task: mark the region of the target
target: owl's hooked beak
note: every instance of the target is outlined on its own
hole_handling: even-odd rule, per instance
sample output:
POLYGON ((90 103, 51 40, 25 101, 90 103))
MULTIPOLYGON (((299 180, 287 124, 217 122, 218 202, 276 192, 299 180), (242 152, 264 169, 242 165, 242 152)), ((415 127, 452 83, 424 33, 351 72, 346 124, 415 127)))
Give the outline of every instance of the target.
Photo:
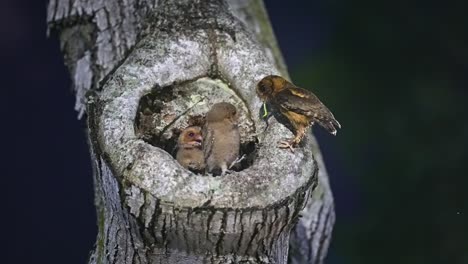
POLYGON ((194 139, 194 142, 197 142, 199 146, 200 145, 201 145, 203 141, 203 139, 201 135, 196 135, 194 139))
POLYGON ((201 147, 203 142, 203 139, 201 135, 197 135, 186 145, 193 147, 201 147))

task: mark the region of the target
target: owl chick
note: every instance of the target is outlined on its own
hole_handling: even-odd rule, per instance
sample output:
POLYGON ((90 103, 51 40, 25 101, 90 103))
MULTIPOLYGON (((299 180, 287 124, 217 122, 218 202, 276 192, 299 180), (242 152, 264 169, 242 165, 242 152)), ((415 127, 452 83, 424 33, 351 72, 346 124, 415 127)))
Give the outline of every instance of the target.
POLYGON ((340 128, 342 127, 327 107, 310 91, 297 87, 280 76, 271 75, 265 77, 258 83, 256 88, 258 96, 265 102, 269 103, 279 110, 289 121, 295 130, 295 137, 291 139, 280 141, 280 147, 291 149, 299 144, 305 135, 307 128, 316 122, 335 136, 337 131, 335 127, 340 128))
POLYGON ((229 103, 223 102, 213 105, 206 115, 205 122, 202 133, 204 138, 203 151, 204 152, 206 168, 208 172, 214 175, 225 174, 238 158, 240 146, 240 135, 238 127, 238 115, 235 106, 229 103))
POLYGON ((185 168, 190 170, 194 172, 203 172, 205 168, 204 156, 202 150, 203 138, 201 132, 201 128, 196 126, 192 126, 187 128, 182 131, 178 139, 177 147, 178 149, 176 156, 177 161, 185 168))

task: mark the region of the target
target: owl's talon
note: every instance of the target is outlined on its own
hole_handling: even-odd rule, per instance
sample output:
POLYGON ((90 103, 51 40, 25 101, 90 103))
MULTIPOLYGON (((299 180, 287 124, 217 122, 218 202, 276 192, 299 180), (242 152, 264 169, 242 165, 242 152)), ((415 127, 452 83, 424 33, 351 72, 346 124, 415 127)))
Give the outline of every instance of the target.
POLYGON ((289 148, 292 153, 294 153, 294 147, 296 144, 296 142, 292 139, 288 140, 282 140, 277 143, 279 143, 278 147, 281 148, 289 148))
POLYGON ((229 174, 233 173, 233 171, 229 169, 222 171, 220 176, 226 176, 224 175, 229 174))

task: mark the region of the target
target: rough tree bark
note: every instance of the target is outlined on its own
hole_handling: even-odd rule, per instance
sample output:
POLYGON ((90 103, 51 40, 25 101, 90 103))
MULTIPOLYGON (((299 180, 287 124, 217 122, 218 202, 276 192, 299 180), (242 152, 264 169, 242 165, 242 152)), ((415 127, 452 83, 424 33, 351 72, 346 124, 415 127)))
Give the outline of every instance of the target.
POLYGON ((94 169, 95 193, 99 230, 95 249, 91 253, 89 263, 287 263, 318 263, 322 263, 326 254, 334 221, 333 200, 322 158, 317 143, 312 135, 306 137, 304 146, 293 153, 276 148, 276 141, 292 133, 272 117, 265 132, 265 122, 259 118, 260 103, 254 92, 255 83, 268 73, 288 76, 262 1, 235 0, 227 3, 221 0, 50 0, 48 8, 48 27, 59 34, 64 57, 71 74, 76 94, 76 109, 80 118, 87 112, 89 145, 94 169), (241 128, 243 151, 247 156, 244 169, 222 177, 195 175, 181 168, 170 154, 177 131, 205 113, 213 102, 230 101, 242 112, 241 128))

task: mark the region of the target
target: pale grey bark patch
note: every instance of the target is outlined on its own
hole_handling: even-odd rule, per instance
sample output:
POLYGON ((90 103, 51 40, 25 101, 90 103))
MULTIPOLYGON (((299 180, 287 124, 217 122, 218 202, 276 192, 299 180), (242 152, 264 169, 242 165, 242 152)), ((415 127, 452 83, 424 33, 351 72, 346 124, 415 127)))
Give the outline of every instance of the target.
MULTIPOLYGON (((72 74, 77 96, 77 109, 81 114, 86 102, 89 110, 90 143, 95 170, 96 203, 98 212, 99 232, 95 249, 90 258, 90 263, 286 263, 290 243, 291 249, 290 260, 295 263, 321 263, 326 253, 334 220, 333 201, 322 159, 314 138, 310 135, 305 141, 304 147, 293 154, 275 147, 278 140, 292 134, 274 119, 264 134, 265 123, 258 115, 261 104, 253 91, 257 81, 267 74, 287 74, 265 11, 261 1, 229 1, 230 13, 225 1, 155 1, 121 0, 96 1, 80 0, 50 0, 48 11, 48 25, 59 32, 66 63, 72 74), (223 98, 233 95, 230 100, 245 108, 244 138, 258 142, 256 156, 249 168, 219 178, 196 176, 180 167, 169 153, 143 140, 134 128, 141 98, 154 90, 169 86, 192 88, 192 96, 209 86, 207 82, 219 82, 212 87, 223 98), (149 13, 148 26, 143 22, 149 13), (318 167, 314 160, 313 151, 318 160, 318 167), (254 129, 249 129, 248 122, 252 122, 254 129), (83 97, 89 89, 87 98, 83 97)), ((184 117, 180 123, 168 123, 161 128, 184 125, 184 117)), ((182 104, 189 108, 194 99, 188 96, 182 104)))
POLYGON ((157 4, 157 0, 59 0, 50 0, 48 5, 47 20, 50 30, 59 31, 66 62, 73 77, 76 75, 75 70, 80 59, 89 54, 91 74, 83 77, 87 79, 92 78, 92 85, 88 85, 83 81, 78 84, 73 83, 77 98, 75 108, 78 112, 78 118, 82 117, 85 106, 85 92, 92 88, 98 88, 100 82, 124 57, 128 50, 134 46, 141 31, 144 26, 144 20, 147 15, 157 4))
POLYGON ((293 252, 289 255, 290 263, 298 264, 305 263, 312 263, 316 264, 323 263, 328 251, 335 219, 334 205, 333 198, 329 184, 327 173, 322 156, 318 147, 316 140, 312 137, 314 147, 313 152, 314 156, 317 161, 319 169, 318 178, 318 185, 312 193, 308 203, 301 213, 302 216, 291 234, 291 243, 290 247, 293 252))
POLYGON ((85 105, 83 101, 85 97, 87 91, 91 88, 92 84, 92 76, 93 76, 91 68, 92 65, 91 60, 91 55, 89 51, 86 51, 83 57, 79 59, 76 63, 76 67, 75 72, 73 83, 74 83, 76 96, 75 109, 78 113, 78 119, 81 119, 85 112, 85 105))
POLYGON ((281 73, 281 75, 289 78, 286 65, 280 50, 267 14, 263 1, 259 0, 235 0, 233 1, 228 1, 232 14, 244 24, 247 30, 254 34, 264 50, 265 54, 273 61, 281 73))

